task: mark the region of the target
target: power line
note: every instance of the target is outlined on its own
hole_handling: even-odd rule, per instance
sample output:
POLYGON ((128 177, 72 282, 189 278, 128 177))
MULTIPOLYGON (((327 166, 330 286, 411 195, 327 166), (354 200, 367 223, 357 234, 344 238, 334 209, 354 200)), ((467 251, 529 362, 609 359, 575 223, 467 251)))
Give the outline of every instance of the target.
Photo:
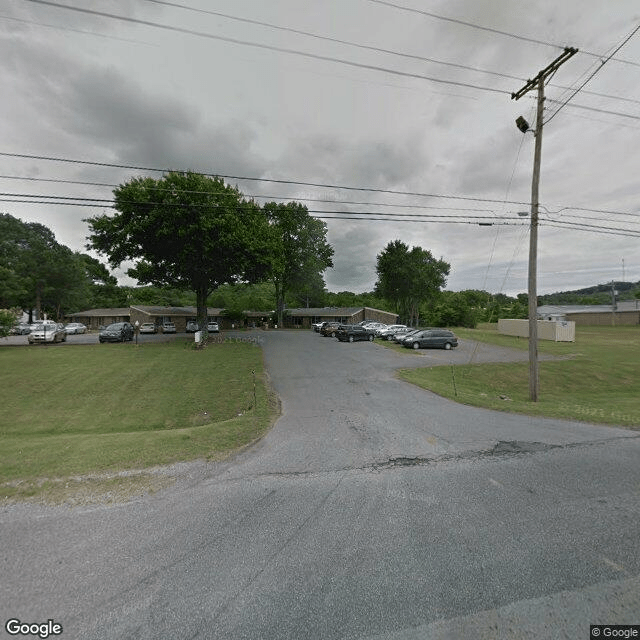
POLYGON ((63 26, 53 25, 43 23, 30 20, 13 17, 12 16, 0 15, 0 19, 7 20, 49 28, 66 31, 87 35, 137 44, 156 47, 158 45, 155 45, 141 41, 113 36, 90 31, 81 30, 63 26))
MULTIPOLYGON (((396 4, 387 0, 367 0, 370 2, 404 11, 424 15, 436 19, 453 23, 487 32, 528 42, 560 49, 564 49, 566 45, 560 45, 534 38, 524 36, 493 28, 484 26, 454 18, 443 16, 423 10, 408 7, 396 4)), ((640 63, 633 61, 623 59, 613 58, 614 61, 635 66, 640 67, 640 63)), ((604 57, 600 54, 581 49, 581 53, 599 59, 604 57)))
POLYGON ((584 228, 576 223, 564 223, 560 222, 552 223, 545 221, 541 221, 540 224, 545 227, 554 227, 567 230, 567 229, 614 235, 630 237, 640 237, 640 232, 636 232, 632 230, 623 230, 617 231, 609 230, 605 227, 600 228, 589 226, 589 228, 584 228))
MULTIPOLYGON (((503 203, 519 205, 527 205, 527 202, 515 201, 508 201, 495 199, 417 192, 384 189, 369 187, 360 187, 287 180, 267 178, 261 178, 210 173, 196 172, 208 177, 216 177, 235 180, 241 180, 261 182, 270 182, 276 184, 288 184, 300 186, 308 186, 321 188, 346 190, 420 197, 427 197, 491 203, 503 203)), ((171 169, 163 169, 113 163, 100 162, 30 154, 22 154, 7 152, 0 152, 0 156, 49 161, 114 168, 165 173, 172 171, 171 169)))
POLYGON ((613 55, 619 51, 640 29, 640 23, 612 52, 610 55, 603 60, 600 60, 600 64, 566 99, 546 120, 547 123, 551 121, 563 107, 579 93, 584 87, 603 67, 606 63, 613 59, 613 55))
MULTIPOLYGON (((479 211, 494 212, 490 209, 474 208, 446 207, 420 204, 411 204, 379 203, 367 201, 357 201, 322 198, 311 198, 292 196, 279 196, 263 194, 243 194, 245 198, 252 198, 268 200, 290 200, 306 202, 313 202, 337 204, 362 205, 381 207, 407 208, 411 209, 418 208, 424 208, 438 210, 479 211)), ((0 175, 0 179, 5 179, 81 185, 90 186, 99 186, 115 188, 121 185, 114 183, 108 183, 85 181, 18 176, 12 175, 0 175)), ((182 193, 195 194, 206 194, 211 192, 190 190, 181 190, 182 193)), ((170 189, 154 188, 154 191, 170 191, 170 189)))
POLYGON ((379 66, 356 62, 334 57, 311 53, 289 48, 257 43, 174 26, 89 9, 56 3, 49 0, 25 0, 29 2, 107 18, 161 29, 169 31, 211 39, 224 42, 310 58, 344 65, 352 67, 387 73, 403 77, 424 80, 440 84, 469 88, 487 92, 502 94, 508 94, 508 91, 468 83, 432 77, 421 74, 400 71, 379 66))
MULTIPOLYGON (((404 222, 459 223, 492 226, 508 225, 523 226, 527 225, 517 214, 484 216, 480 215, 460 215, 425 213, 380 212, 364 211, 366 212, 316 209, 309 209, 308 213, 319 219, 404 222)), ((50 196, 35 194, 22 194, 0 193, 0 202, 91 207, 116 209, 113 200, 67 196, 50 196)), ((544 221, 545 226, 549 226, 607 233, 632 237, 640 237, 640 229, 623 228, 562 220, 544 221)), ((208 207, 208 204, 191 204, 176 202, 171 203, 159 202, 145 202, 144 205, 184 208, 208 207)), ((236 211, 248 210, 254 207, 249 203, 233 207, 236 211)), ((127 204, 138 204, 133 201, 127 204)), ((596 218, 585 218, 591 220, 596 218)))
MULTIPOLYGON (((511 80, 524 81, 524 78, 501 72, 474 67, 466 65, 398 51, 355 42, 328 36, 262 21, 236 16, 221 12, 198 8, 165 0, 142 0, 158 5, 171 7, 206 15, 210 15, 238 22, 260 26, 275 30, 299 35, 320 40, 344 45, 364 50, 391 55, 407 59, 431 63, 474 72, 486 74, 511 80)), ((640 103, 639 100, 590 91, 585 91, 586 94, 612 99, 636 103, 640 103)), ((553 84, 552 86, 567 90, 571 88, 553 84)))
MULTIPOLYGON (((33 201, 32 199, 44 199, 45 203, 62 205, 67 204, 93 206, 101 207, 114 205, 114 199, 92 198, 81 196, 66 196, 33 194, 0 192, 0 197, 6 198, 2 202, 15 202, 28 203, 33 201)), ((487 216, 470 215, 456 216, 449 214, 432 214, 428 213, 416 214, 400 212, 374 212, 338 211, 321 209, 317 210, 307 209, 309 213, 322 213, 360 215, 369 215, 373 214, 390 216, 411 217, 429 217, 458 218, 462 217, 485 220, 508 219, 519 219, 513 214, 509 216, 501 216, 497 215, 487 216)), ((193 203, 150 201, 144 201, 144 206, 157 206, 183 208, 203 208, 213 206, 207 203, 193 203)), ((452 211, 469 211, 495 214, 494 210, 446 208, 452 211)), ((254 206, 248 203, 231 207, 237 210, 251 210, 254 206)), ((121 201, 121 204, 138 204, 138 201, 121 201)), ((432 207, 415 205, 415 208, 433 209, 432 207)), ((184 193, 202 193, 206 194, 209 192, 189 192, 184 193)), ((371 203, 360 203, 364 205, 371 206, 371 203)), ((40 200, 37 204, 43 204, 40 200)), ((393 205, 381 205, 385 206, 395 206, 393 205)))
MULTIPOLYGON (((640 116, 638 116, 622 112, 613 111, 599 108, 591 107, 574 103, 570 103, 565 105, 572 108, 587 110, 605 114, 614 115, 627 118, 636 120, 640 120, 640 116)), ((548 98, 546 99, 552 103, 560 103, 560 101, 548 98)))
MULTIPOLYGON (((143 0, 159 5, 172 7, 194 12, 210 15, 244 23, 256 25, 280 31, 293 33, 307 37, 335 43, 361 49, 434 64, 490 75, 507 79, 521 81, 525 79, 501 72, 474 67, 467 65, 397 51, 323 35, 265 22, 241 17, 219 12, 189 6, 163 0, 143 0)), ((588 94, 611 99, 629 102, 640 103, 640 100, 595 92, 584 91, 588 94)), ((42 26, 65 29, 64 27, 57 27, 43 24, 42 26)), ((36 22, 22 20, 20 21, 35 24, 42 24, 36 22)), ((560 85, 551 85, 563 89, 569 89, 560 85)), ((82 33, 90 34, 94 32, 78 31, 82 33)), ((95 33, 102 37, 113 37, 95 33)), ((68 29, 74 32, 78 30, 68 29)), ((134 40, 130 42, 140 42, 134 40)))

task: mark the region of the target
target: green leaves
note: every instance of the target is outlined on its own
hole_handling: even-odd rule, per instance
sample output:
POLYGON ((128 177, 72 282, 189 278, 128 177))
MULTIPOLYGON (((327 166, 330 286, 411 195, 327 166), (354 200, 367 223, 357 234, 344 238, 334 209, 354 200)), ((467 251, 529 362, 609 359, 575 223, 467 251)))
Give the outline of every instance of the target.
POLYGON ((269 221, 271 234, 272 255, 271 262, 271 277, 275 285, 278 322, 281 326, 285 298, 291 294, 303 300, 318 296, 318 288, 325 289, 321 274, 329 267, 333 266, 333 247, 326 242, 327 227, 325 223, 310 216, 306 207, 298 202, 280 203, 271 202, 265 204, 263 209, 269 221))
POLYGON ((242 281, 255 281, 265 277, 271 264, 269 230, 266 216, 254 202, 245 200, 238 189, 225 184, 221 178, 213 178, 190 172, 171 172, 159 179, 137 178, 116 188, 114 192, 116 215, 95 217, 88 220, 91 231, 89 246, 107 255, 113 267, 129 260, 135 263, 128 273, 141 283, 196 291, 199 320, 206 320, 206 297, 221 284, 242 281))
POLYGON ((388 243, 384 250, 377 256, 377 267, 378 281, 375 288, 376 293, 394 304, 397 312, 410 324, 418 324, 420 303, 437 295, 446 282, 446 278, 450 270, 450 265, 442 260, 436 260, 428 250, 417 247, 410 248, 399 240, 388 243))

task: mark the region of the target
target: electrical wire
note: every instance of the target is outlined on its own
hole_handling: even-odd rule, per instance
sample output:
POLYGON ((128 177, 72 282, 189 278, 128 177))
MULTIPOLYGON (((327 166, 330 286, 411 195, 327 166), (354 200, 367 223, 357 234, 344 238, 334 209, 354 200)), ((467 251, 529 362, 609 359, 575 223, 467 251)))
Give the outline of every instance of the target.
POLYGON ((613 59, 614 54, 618 52, 640 29, 640 23, 612 52, 611 54, 604 59, 600 61, 600 65, 574 90, 546 120, 545 124, 549 122, 559 113, 561 109, 569 103, 584 87, 603 68, 606 63, 613 59))
MULTIPOLYGON (((534 38, 524 36, 493 28, 484 26, 454 18, 444 16, 423 10, 411 8, 394 3, 387 0, 368 0, 369 2, 397 9, 430 17, 436 19, 480 30, 494 34, 512 38, 532 43, 560 49, 564 49, 566 45, 560 45, 534 38)), ((633 61, 623 59, 613 58, 616 62, 630 65, 640 67, 640 63, 633 61)), ((581 49, 582 54, 600 59, 604 57, 600 54, 581 49)))
MULTIPOLYGON (((506 201, 496 199, 418 192, 383 189, 370 187, 360 187, 288 180, 242 176, 197 172, 201 175, 209 177, 216 177, 228 179, 262 182, 268 182, 276 184, 286 184, 353 191, 357 191, 419 197, 426 197, 468 201, 494 203, 502 203, 506 201)), ((154 172, 165 173, 172 171, 171 169, 163 169, 121 164, 91 161, 58 157, 36 155, 32 154, 22 154, 7 152, 0 152, 0 156, 37 160, 52 161, 75 164, 154 172)), ((527 205, 530 203, 518 201, 508 201, 507 204, 522 205, 527 205)))
POLYGON ((432 77, 421 74, 400 71, 379 66, 356 62, 340 58, 307 52, 289 48, 263 44, 255 42, 222 36, 165 24, 78 7, 53 2, 49 0, 24 0, 34 3, 126 22, 209 39, 283 53, 364 69, 410 78, 429 81, 434 83, 469 88, 487 92, 510 95, 508 91, 474 84, 432 77))
POLYGON ((98 37, 136 44, 141 44, 147 46, 157 47, 158 45, 132 39, 123 38, 95 32, 76 29, 68 27, 48 24, 4 15, 0 15, 0 19, 7 20, 49 28, 98 37))

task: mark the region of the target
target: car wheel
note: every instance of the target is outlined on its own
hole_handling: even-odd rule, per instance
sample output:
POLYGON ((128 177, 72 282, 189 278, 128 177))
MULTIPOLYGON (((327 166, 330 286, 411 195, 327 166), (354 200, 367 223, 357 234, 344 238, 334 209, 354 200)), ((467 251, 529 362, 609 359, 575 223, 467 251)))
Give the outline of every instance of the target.
POLYGON ((354 341, 354 337, 352 335, 348 337, 348 341, 351 343, 355 342, 354 341))
POLYGON ((451 343, 447 342, 444 345, 444 349, 447 350, 451 350, 452 346, 451 343))
POLYGON ((332 332, 331 335, 332 338, 336 337, 336 336, 335 332, 332 332))
POLYGON ((372 334, 369 334, 368 339, 369 341, 373 341, 374 337, 372 334))
POLYGON ((420 346, 418 342, 415 342, 412 344, 412 348, 415 349, 419 349, 420 346))

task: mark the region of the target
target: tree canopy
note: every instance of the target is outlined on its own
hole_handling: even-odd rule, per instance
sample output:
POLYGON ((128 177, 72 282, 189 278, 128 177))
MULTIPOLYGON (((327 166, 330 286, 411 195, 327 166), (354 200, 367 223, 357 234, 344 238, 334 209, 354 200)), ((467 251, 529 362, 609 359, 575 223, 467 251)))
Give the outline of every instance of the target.
POLYGON ((275 287, 276 307, 278 324, 282 325, 284 304, 288 294, 295 294, 301 303, 322 299, 324 291, 324 282, 321 275, 328 267, 332 267, 333 247, 326 242, 327 227, 325 223, 310 216, 305 206, 297 202, 281 203, 270 202, 262 206, 270 223, 272 242, 271 278, 275 287))
POLYGON ((238 189, 225 184, 221 178, 213 178, 190 172, 169 172, 160 179, 136 178, 114 189, 116 216, 103 215, 90 218, 90 247, 107 256, 114 267, 126 261, 133 261, 134 265, 127 273, 143 284, 195 291, 200 326, 205 328, 207 312, 206 299, 222 283, 257 281, 266 275, 270 262, 270 236, 266 218, 258 205, 244 198, 238 189))
POLYGON ((0 307, 16 307, 36 311, 39 318, 43 310, 58 318, 80 305, 87 299, 87 282, 81 256, 65 246, 58 243, 52 231, 42 224, 36 223, 26 223, 8 214, 0 214, 0 307))
POLYGON ((445 285, 451 266, 443 260, 436 260, 428 250, 417 247, 410 248, 398 239, 388 243, 384 250, 377 257, 377 268, 378 280, 375 287, 376 294, 390 301, 395 307, 396 312, 411 325, 418 326, 421 303, 437 296, 441 288, 445 285))

